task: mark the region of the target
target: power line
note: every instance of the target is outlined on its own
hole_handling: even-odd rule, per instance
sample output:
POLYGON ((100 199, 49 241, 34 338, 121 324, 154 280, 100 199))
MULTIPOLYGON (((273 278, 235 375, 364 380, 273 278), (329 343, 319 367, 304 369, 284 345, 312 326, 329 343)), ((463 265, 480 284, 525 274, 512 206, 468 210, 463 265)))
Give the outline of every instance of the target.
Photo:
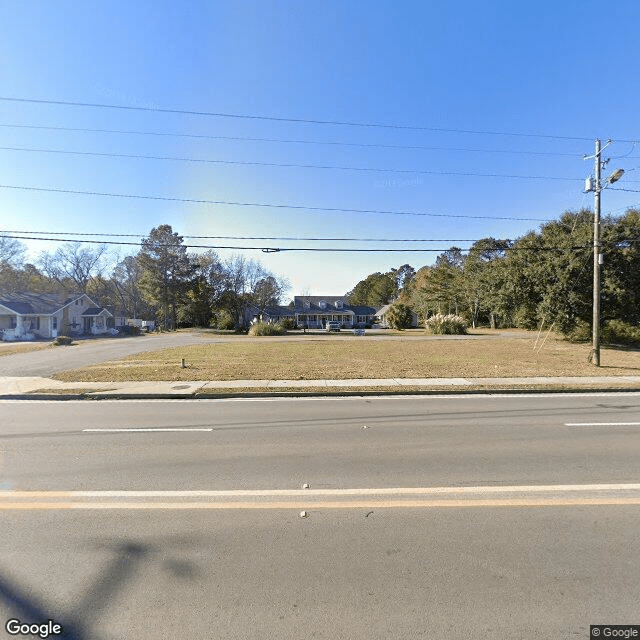
POLYGON ((367 128, 378 128, 402 130, 425 131, 485 135, 508 136, 566 140, 592 141, 593 138, 517 132, 489 131, 449 128, 444 128, 388 123, 344 121, 281 117, 264 115, 231 113, 162 108, 154 106, 150 107, 55 100, 34 99, 0 96, 0 101, 65 106, 149 112, 240 119, 325 125, 367 128))
MULTIPOLYGON (((195 239, 221 239, 244 240, 269 240, 292 241, 343 241, 366 242, 476 242, 480 239, 396 239, 374 238, 324 238, 302 237, 276 237, 254 236, 203 236, 181 235, 182 238, 195 239)), ((9 234, 25 234, 59 236, 78 236, 83 237, 87 236, 114 237, 134 237, 141 238, 146 236, 146 234, 93 233, 40 231, 20 230, 0 230, 0 233, 9 234)), ((508 243, 509 239, 499 239, 508 243)))
POLYGON ((0 189, 7 189, 40 192, 59 193, 75 195, 83 195, 116 198, 174 202, 193 204, 202 204, 270 208, 335 213, 364 213, 375 214, 454 218, 503 220, 549 222, 545 219, 524 217, 476 216, 469 215, 419 212, 365 209, 320 207, 316 206, 225 201, 220 201, 204 199, 194 199, 164 196, 133 194, 123 194, 104 192, 88 191, 65 189, 0 184, 0 189))
POLYGON ((104 153, 67 150, 23 148, 19 147, 0 147, 0 150, 24 152, 50 153, 72 155, 137 159, 148 159, 166 161, 176 161, 200 163, 223 164, 237 166, 259 166, 285 168, 297 168, 362 172, 415 174, 424 175, 458 176, 475 177, 493 177, 513 179, 532 179, 570 181, 582 181, 584 178, 575 178, 556 176, 541 176, 489 173, 448 171, 413 169, 356 167, 333 165, 323 165, 292 163, 281 163, 258 161, 243 161, 212 159, 203 159, 169 156, 154 156, 105 152, 104 153))
POLYGON ((339 141, 325 141, 302 139, 294 139, 272 138, 241 136, 230 136, 168 132, 75 127, 26 125, 0 123, 0 127, 60 131, 95 133, 108 133, 128 135, 139 135, 173 137, 236 141, 263 142, 275 143, 354 147, 359 148, 375 148, 401 150, 417 150, 507 154, 515 154, 545 156, 578 157, 575 153, 554 152, 519 150, 485 149, 474 148, 389 144, 375 143, 358 143, 339 141))
MULTIPOLYGON (((278 252, 395 252, 409 253, 428 252, 445 252, 452 248, 404 248, 400 249, 390 248, 362 248, 300 247, 268 247, 254 246, 198 245, 171 243, 173 244, 154 244, 154 246, 168 248, 180 246, 185 248, 202 249, 260 250, 267 253, 278 252)), ((587 245, 582 246, 562 247, 512 247, 503 251, 528 251, 581 250, 590 247, 587 245)), ((3 234, 0 238, 19 240, 27 240, 57 242, 68 242, 68 239, 45 237, 7 235, 3 234)), ((91 240, 74 240, 74 242, 88 244, 141 246, 141 242, 113 241, 91 240)), ((469 249, 461 249, 462 253, 469 249)))

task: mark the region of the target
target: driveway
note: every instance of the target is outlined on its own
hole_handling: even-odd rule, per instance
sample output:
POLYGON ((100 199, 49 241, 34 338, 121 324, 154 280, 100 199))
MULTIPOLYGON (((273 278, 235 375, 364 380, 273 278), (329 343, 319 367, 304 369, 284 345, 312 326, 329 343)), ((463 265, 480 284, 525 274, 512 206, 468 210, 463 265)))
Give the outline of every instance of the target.
POLYGON ((174 347, 219 341, 218 336, 208 336, 194 332, 180 333, 151 334, 125 338, 121 337, 80 340, 78 344, 9 355, 0 357, 0 376, 20 377, 37 376, 48 377, 59 372, 117 359, 138 353, 174 347))

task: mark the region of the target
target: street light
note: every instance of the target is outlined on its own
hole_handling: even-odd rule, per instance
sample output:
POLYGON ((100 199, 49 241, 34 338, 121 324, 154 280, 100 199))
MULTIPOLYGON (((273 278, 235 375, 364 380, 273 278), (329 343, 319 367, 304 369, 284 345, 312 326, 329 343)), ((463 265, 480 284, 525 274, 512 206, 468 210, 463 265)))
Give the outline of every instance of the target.
MULTIPOLYGON (((595 168, 595 180, 587 178, 585 192, 595 191, 593 247, 594 252, 593 275, 593 316, 592 339, 592 349, 589 359, 595 366, 600 366, 600 276, 601 266, 603 262, 603 256, 601 252, 600 235, 600 222, 601 192, 603 188, 618 181, 624 173, 624 169, 617 169, 607 178, 603 187, 601 181, 601 170, 609 160, 601 161, 601 141, 596 138, 595 145, 595 168)), ((610 139, 604 147, 612 143, 610 139)))

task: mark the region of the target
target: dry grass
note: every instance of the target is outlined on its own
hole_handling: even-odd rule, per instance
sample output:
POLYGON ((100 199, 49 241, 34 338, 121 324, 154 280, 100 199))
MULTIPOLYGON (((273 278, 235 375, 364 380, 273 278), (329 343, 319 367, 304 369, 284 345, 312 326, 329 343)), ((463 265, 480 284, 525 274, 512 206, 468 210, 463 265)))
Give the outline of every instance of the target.
POLYGON ((3 356, 40 350, 52 347, 49 343, 21 343, 17 344, 11 343, 4 343, 0 342, 0 357, 3 356))
POLYGON ((590 346, 571 344, 550 335, 543 347, 534 352, 537 333, 518 332, 514 337, 497 337, 497 333, 483 332, 467 339, 428 338, 424 335, 353 337, 330 338, 322 336, 252 339, 244 337, 225 342, 176 348, 136 355, 126 359, 66 372, 54 376, 61 381, 172 381, 262 379, 286 380, 291 379, 407 378, 573 376, 640 375, 640 351, 602 349, 601 367, 597 368, 587 363, 590 346), (186 369, 180 366, 182 357, 186 362, 186 369))

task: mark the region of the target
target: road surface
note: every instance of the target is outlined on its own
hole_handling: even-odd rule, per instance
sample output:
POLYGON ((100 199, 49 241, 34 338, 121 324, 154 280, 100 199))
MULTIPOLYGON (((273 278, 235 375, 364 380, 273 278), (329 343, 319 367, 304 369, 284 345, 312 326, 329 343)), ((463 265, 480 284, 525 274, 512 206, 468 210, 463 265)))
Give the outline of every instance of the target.
POLYGON ((640 572, 640 393, 384 398, 62 402, 0 401, 0 616, 32 622, 57 621, 75 640, 129 638, 589 638, 589 624, 640 624, 637 589, 640 572))
POLYGON ((47 377, 59 372, 114 360, 138 353, 207 342, 217 341, 211 336, 195 332, 176 332, 178 333, 144 334, 134 337, 120 337, 80 340, 76 344, 9 355, 0 355, 0 376, 38 376, 47 377))

